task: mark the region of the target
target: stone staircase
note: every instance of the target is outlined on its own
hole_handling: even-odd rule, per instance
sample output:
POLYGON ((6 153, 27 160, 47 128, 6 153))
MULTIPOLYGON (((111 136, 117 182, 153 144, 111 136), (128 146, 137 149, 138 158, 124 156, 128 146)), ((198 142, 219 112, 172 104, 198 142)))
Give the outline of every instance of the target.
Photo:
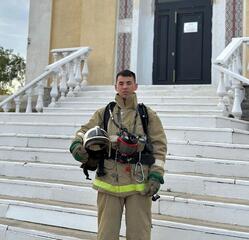
MULTIPOLYGON (((165 183, 160 192, 161 198, 153 204, 153 219, 152 240, 202 240, 234 240, 249 239, 249 123, 231 118, 222 117, 222 111, 217 108, 218 99, 213 86, 199 86, 139 86, 138 93, 139 100, 150 106, 158 112, 165 128, 168 140, 168 151, 166 167, 165 183)), ((91 182, 86 180, 78 164, 71 156, 68 150, 72 137, 81 124, 87 121, 95 109, 105 105, 114 98, 113 86, 88 86, 75 97, 59 101, 56 108, 49 107, 44 109, 44 113, 0 113, 0 240, 28 240, 61 239, 65 240, 96 239, 97 224, 96 199, 96 193, 91 187, 91 182)), ((123 219, 120 239, 125 239, 125 228, 123 219)))

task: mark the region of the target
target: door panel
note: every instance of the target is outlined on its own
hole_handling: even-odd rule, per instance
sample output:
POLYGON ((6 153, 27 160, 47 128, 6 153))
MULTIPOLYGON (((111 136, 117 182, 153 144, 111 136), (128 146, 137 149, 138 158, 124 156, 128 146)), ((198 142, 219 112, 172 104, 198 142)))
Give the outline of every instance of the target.
POLYGON ((153 76, 153 84, 206 84, 211 83, 211 26, 212 8, 210 0, 184 0, 176 2, 156 2, 154 37, 153 76))
POLYGON ((158 47, 161 48, 157 50, 163 54, 159 54, 158 59, 158 81, 163 83, 163 79, 167 78, 168 66, 169 66, 168 57, 169 52, 168 51, 168 45, 169 25, 169 16, 165 15, 162 15, 158 20, 159 33, 158 38, 158 47), (160 66, 166 66, 162 68, 160 66))
POLYGON ((203 48, 202 42, 203 42, 202 38, 203 32, 202 24, 203 14, 201 13, 188 13, 178 13, 178 26, 177 31, 176 54, 176 64, 175 68, 176 74, 176 82, 180 84, 189 83, 196 83, 201 82, 202 78, 202 64, 203 64, 202 60, 203 56, 202 52, 203 48))

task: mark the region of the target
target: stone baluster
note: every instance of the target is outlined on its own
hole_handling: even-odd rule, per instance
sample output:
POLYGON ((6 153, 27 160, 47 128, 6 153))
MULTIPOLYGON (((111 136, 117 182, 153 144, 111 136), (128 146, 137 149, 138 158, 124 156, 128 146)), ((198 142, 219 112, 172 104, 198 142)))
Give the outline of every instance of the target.
POLYGON ((73 91, 77 84, 76 80, 75 82, 74 73, 74 62, 72 61, 71 60, 70 64, 69 79, 67 83, 69 87, 69 91, 67 95, 67 97, 74 97, 74 93, 73 91))
POLYGON ((82 74, 83 80, 81 84, 81 88, 83 89, 84 87, 88 85, 88 73, 89 75, 88 66, 87 60, 85 57, 84 62, 83 68, 82 70, 82 74))
POLYGON ((32 111, 32 94, 33 90, 34 89, 30 88, 26 91, 27 99, 26 113, 31 113, 32 111))
POLYGON ((244 93, 242 84, 239 80, 235 80, 233 81, 234 95, 234 100, 233 104, 232 111, 233 116, 237 119, 240 119, 242 114, 241 103, 243 99, 243 93, 244 93))
POLYGON ((224 96, 226 95, 226 92, 224 80, 224 74, 225 73, 221 72, 221 77, 218 85, 217 92, 217 93, 219 97, 219 101, 218 106, 222 111, 223 109, 223 113, 226 114, 227 109, 226 104, 224 100, 224 96))
POLYGON ((10 102, 7 102, 7 103, 2 106, 2 107, 4 111, 4 112, 8 112, 10 109, 10 102))
POLYGON ((234 72, 235 72, 241 75, 242 73, 242 65, 241 56, 241 52, 240 47, 235 53, 235 61, 234 66, 235 64, 234 68, 234 72))
POLYGON ((37 112, 42 112, 43 110, 43 106, 44 106, 43 102, 44 90, 44 85, 43 81, 40 81, 37 85, 37 95, 38 95, 36 107, 35 107, 37 112))
MULTIPOLYGON (((69 79, 70 65, 68 62, 65 67, 66 75, 66 81, 67 83, 69 79)), ((62 53, 63 57, 67 57, 69 54, 69 52, 64 52, 62 53)))
POLYGON ((61 98, 59 99, 65 99, 66 94, 67 90, 67 73, 66 69, 67 67, 68 66, 64 65, 60 68, 61 76, 61 80, 59 86, 59 87, 61 94, 61 98))
POLYGON ((53 77, 52 88, 50 93, 51 99, 52 99, 50 105, 49 103, 49 107, 55 107, 56 105, 56 99, 58 96, 58 87, 57 76, 57 72, 55 72, 53 73, 53 77))
POLYGON ((81 89, 81 83, 82 79, 81 72, 81 59, 80 57, 74 60, 75 68, 75 76, 74 74, 75 81, 77 84, 74 90, 74 93, 78 93, 81 89))
POLYGON ((14 98, 15 106, 15 112, 18 113, 20 112, 20 96, 18 96, 14 98))
MULTIPOLYGON (((233 103, 233 97, 234 95, 232 87, 232 77, 229 75, 225 74, 225 84, 226 94, 224 98, 225 100, 225 105, 226 103, 228 110, 227 108, 228 112, 231 112, 233 103)), ((233 64, 231 60, 230 60, 228 64, 228 67, 227 67, 231 72, 233 68, 233 64)))

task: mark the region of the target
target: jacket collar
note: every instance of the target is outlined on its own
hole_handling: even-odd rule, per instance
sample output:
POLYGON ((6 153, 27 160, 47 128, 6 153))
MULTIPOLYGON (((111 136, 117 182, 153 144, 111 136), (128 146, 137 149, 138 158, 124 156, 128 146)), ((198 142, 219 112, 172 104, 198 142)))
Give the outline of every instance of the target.
POLYGON ((119 94, 116 94, 115 100, 120 108, 123 109, 121 108, 132 109, 136 109, 137 107, 137 98, 136 93, 134 93, 128 97, 127 98, 125 101, 121 98, 119 94))

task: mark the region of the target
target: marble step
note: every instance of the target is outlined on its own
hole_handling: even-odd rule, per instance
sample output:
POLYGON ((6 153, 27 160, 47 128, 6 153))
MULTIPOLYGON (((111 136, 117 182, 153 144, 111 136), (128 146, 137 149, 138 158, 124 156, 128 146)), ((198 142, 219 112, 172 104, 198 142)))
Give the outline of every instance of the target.
MULTIPOLYGON (((41 125, 39 128, 29 127, 31 125, 28 124, 20 130, 24 133, 0 133, 0 146, 10 146, 29 147, 52 148, 57 148, 64 149, 70 146, 74 133, 81 127, 72 125, 71 129, 67 124, 68 129, 68 133, 63 126, 57 126, 55 123, 53 129, 51 129, 51 125, 47 125, 50 128, 46 128, 46 125, 41 125), (62 132, 60 129, 63 129, 63 133, 59 134, 52 135, 54 130, 57 133, 62 132)), ((249 143, 249 132, 241 130, 236 129, 216 128, 195 128, 169 127, 165 130, 168 140, 192 141, 222 143, 247 144, 249 143)), ((8 131, 11 131, 11 128, 8 128, 8 131)))
MULTIPOLYGON (((222 128, 235 128, 249 131, 249 122, 221 116, 212 116, 192 115, 194 116, 186 115, 171 115, 159 114, 161 120, 166 127, 170 126, 187 127, 204 127, 217 128, 215 127, 222 128)), ((64 113, 0 113, 0 124, 6 124, 12 122, 21 123, 35 123, 39 124, 40 123, 53 123, 60 124, 64 123, 73 124, 82 124, 87 121, 91 116, 91 114, 81 113, 70 113, 72 114, 64 113)))
MULTIPOLYGON (((95 205, 96 201, 96 191, 91 188, 91 181, 85 179, 82 173, 81 179, 76 179, 78 182, 67 181, 59 178, 55 180, 48 180, 44 174, 44 179, 12 177, 0 176, 0 195, 4 195, 16 197, 21 196, 19 197, 35 198, 75 203, 91 205, 95 205)), ((223 197, 229 199, 238 199, 235 201, 248 200, 248 187, 249 183, 248 179, 243 179, 225 178, 212 176, 177 174, 167 173, 165 176, 165 185, 162 186, 163 195, 164 196, 173 192, 184 192, 188 194, 198 194, 203 196, 203 198, 210 196, 223 197), (193 188, 189 190, 189 189, 193 183, 193 188), (180 182, 184 180, 184 184, 180 182), (233 192, 229 195, 229 191, 233 192)), ((154 204, 154 212, 162 214, 158 209, 160 209, 160 200, 154 204)), ((73 174, 68 170, 68 175, 73 174)))
MULTIPOLYGON (((147 103, 147 106, 154 110, 158 112, 162 110, 172 111, 173 110, 179 110, 177 111, 184 110, 202 110, 202 111, 206 110, 210 110, 210 111, 218 109, 217 104, 218 103, 204 103, 196 101, 192 103, 167 103, 169 102, 163 103, 147 103)), ((104 107, 108 104, 105 102, 97 102, 91 101, 93 102, 59 102, 58 101, 57 108, 65 108, 86 109, 86 111, 92 110, 96 110, 100 108, 104 107)))
POLYGON ((169 142, 168 140, 168 155, 173 155, 187 157, 213 158, 232 160, 236 159, 239 160, 248 161, 249 159, 249 144, 241 144, 219 143, 209 142, 191 141, 170 140, 169 142))
POLYGON ((195 174, 212 175, 222 177, 231 177, 235 178, 240 177, 248 177, 249 167, 249 161, 240 161, 236 159, 232 160, 221 159, 213 158, 208 158, 177 156, 168 156, 166 162, 166 170, 171 173, 177 173, 182 174, 180 173, 195 174))
MULTIPOLYGON (((240 178, 247 178, 249 170, 249 162, 246 161, 230 160, 212 159, 208 158, 206 159, 200 158, 182 157, 176 156, 168 156, 166 162, 165 166, 165 170, 169 173, 180 174, 186 174, 191 175, 201 174, 205 176, 212 175, 213 177, 224 178, 229 177, 233 179, 240 178)), ((48 163, 38 163, 24 160, 16 161, 0 160, 0 175, 10 177, 16 177, 31 178, 40 179, 57 180, 77 182, 85 182, 85 177, 80 166, 79 168, 80 163, 71 161, 71 165, 64 165, 60 163, 55 164, 47 162, 48 163)), ((89 172, 92 179, 95 173, 93 172, 89 172)))
MULTIPOLYGON (((235 159, 243 161, 248 161, 249 151, 249 145, 241 144, 215 143, 211 142, 178 141, 172 140, 168 140, 168 155, 171 156, 193 157, 208 158, 214 158, 228 160, 233 160, 235 159)), ((70 145, 68 145, 68 148, 61 149, 57 148, 22 147, 4 146, 0 146, 1 160, 17 160, 32 161, 37 162, 44 161, 53 163, 70 164, 74 161, 68 149, 70 145)))
MULTIPOLYGON (((216 89, 213 87, 205 87, 207 86, 199 87, 191 87, 181 86, 183 87, 173 88, 166 87, 152 88, 140 88, 139 86, 137 91, 136 91, 138 98, 141 98, 145 96, 184 96, 188 95, 195 96, 212 96, 217 97, 216 89)), ((113 88, 105 89, 86 89, 81 91, 77 93, 77 97, 90 96, 92 97, 97 96, 101 97, 103 96, 110 97, 114 97, 116 92, 114 88, 113 86, 113 88)))
POLYGON ((232 198, 237 199, 248 200, 249 192, 249 177, 221 177, 209 174, 205 175, 204 174, 182 173, 171 173, 169 172, 165 174, 165 183, 162 187, 162 190, 167 191, 178 192, 182 192, 190 194, 194 194, 223 197, 226 198, 232 198))
POLYGON ((249 200, 240 201, 242 200, 229 200, 225 198, 211 197, 204 197, 199 195, 195 195, 178 193, 172 193, 170 194, 162 194, 158 205, 159 210, 158 213, 162 215, 166 215, 199 220, 217 223, 222 223, 241 226, 249 227, 249 220, 248 216, 249 212, 249 200))
POLYGON ((22 161, 26 162, 45 163, 61 164, 72 165, 79 165, 79 163, 75 160, 74 160, 69 151, 70 150, 64 149, 36 148, 18 147, 14 147, 0 146, 0 154, 1 160, 14 161, 22 161))
MULTIPOLYGON (((97 229, 97 219, 96 210, 85 205, 79 205, 52 201, 36 200, 31 200, 23 198, 11 198, 2 196, 0 200, 1 218, 4 219, 11 219, 39 224, 44 224, 52 226, 63 227, 67 229, 76 229, 96 233, 97 229)), ((163 240, 166 238, 172 240, 188 239, 197 240, 197 239, 214 240, 220 239, 225 240, 230 240, 249 239, 249 232, 248 227, 238 226, 239 225, 212 223, 208 221, 204 221, 179 217, 165 216, 154 214, 152 222, 153 226, 152 231, 152 240, 163 240)), ((121 235, 125 235, 124 219, 122 220, 121 235)))
MULTIPOLYGON (((189 92, 196 91, 202 92, 203 91, 209 91, 215 93, 217 89, 212 85, 205 85, 207 84, 201 85, 145 85, 141 84, 141 86, 138 82, 138 90, 135 92, 140 92, 147 91, 159 90, 170 91, 180 91, 184 90, 189 92)), ((114 91, 114 85, 86 85, 82 90, 82 92, 89 91, 101 91, 105 90, 114 91)))
MULTIPOLYGON (((205 220, 212 222, 235 224, 242 226, 249 226, 249 201, 236 199, 221 198, 206 196, 177 193, 168 192, 161 192, 161 197, 159 201, 153 203, 152 211, 157 214, 175 216, 194 219, 205 220), (209 211, 209 217, 207 214, 209 211)), ((1 177, 0 180, 0 195, 15 197, 22 197, 32 199, 41 199, 49 201, 55 201, 96 206, 97 192, 87 185, 77 183, 58 181, 53 182, 49 181, 42 181, 1 177)))
MULTIPOLYGON (((75 162, 76 165, 65 165, 61 164, 43 163, 39 163, 23 161, 16 161, 0 160, 0 176, 21 178, 30 179, 45 180, 43 179, 54 181, 64 181, 82 183, 89 183, 89 181, 85 179, 85 175, 80 167, 80 163, 75 162)), ((95 172, 89 171, 90 178, 94 179, 95 172)))
POLYGON ((58 227, 38 224, 29 222, 14 220, 12 219, 0 218, 0 239, 3 240, 91 240, 96 239, 96 234, 83 231, 69 229, 58 227))
MULTIPOLYGON (((179 107, 179 109, 176 108, 175 109, 173 105, 169 108, 166 108, 166 107, 158 109, 157 112, 159 115, 162 114, 172 114, 185 115, 183 114, 192 115, 209 115, 222 116, 223 114, 222 110, 218 110, 217 107, 211 108, 206 110, 203 108, 201 108, 198 106, 195 107, 189 106, 184 109, 184 108, 179 107)), ((93 114, 94 112, 97 108, 92 108, 92 109, 85 107, 87 108, 73 108, 67 107, 69 108, 59 107, 46 107, 42 110, 46 113, 53 113, 51 112, 58 113, 82 113, 93 114)))
MULTIPOLYGON (((178 104, 182 103, 189 104, 198 102, 199 103, 205 104, 207 103, 218 104, 218 97, 216 96, 194 96, 188 95, 190 96, 183 95, 185 96, 143 96, 138 99, 138 102, 142 102, 145 104, 150 104, 167 103, 174 104, 172 103, 178 104)), ((114 96, 100 97, 102 96, 95 96, 94 99, 91 97, 86 96, 84 97, 72 97, 58 100, 58 104, 60 104, 78 102, 89 104, 95 103, 96 104, 102 103, 102 105, 108 104, 109 102, 114 101, 114 96)))

